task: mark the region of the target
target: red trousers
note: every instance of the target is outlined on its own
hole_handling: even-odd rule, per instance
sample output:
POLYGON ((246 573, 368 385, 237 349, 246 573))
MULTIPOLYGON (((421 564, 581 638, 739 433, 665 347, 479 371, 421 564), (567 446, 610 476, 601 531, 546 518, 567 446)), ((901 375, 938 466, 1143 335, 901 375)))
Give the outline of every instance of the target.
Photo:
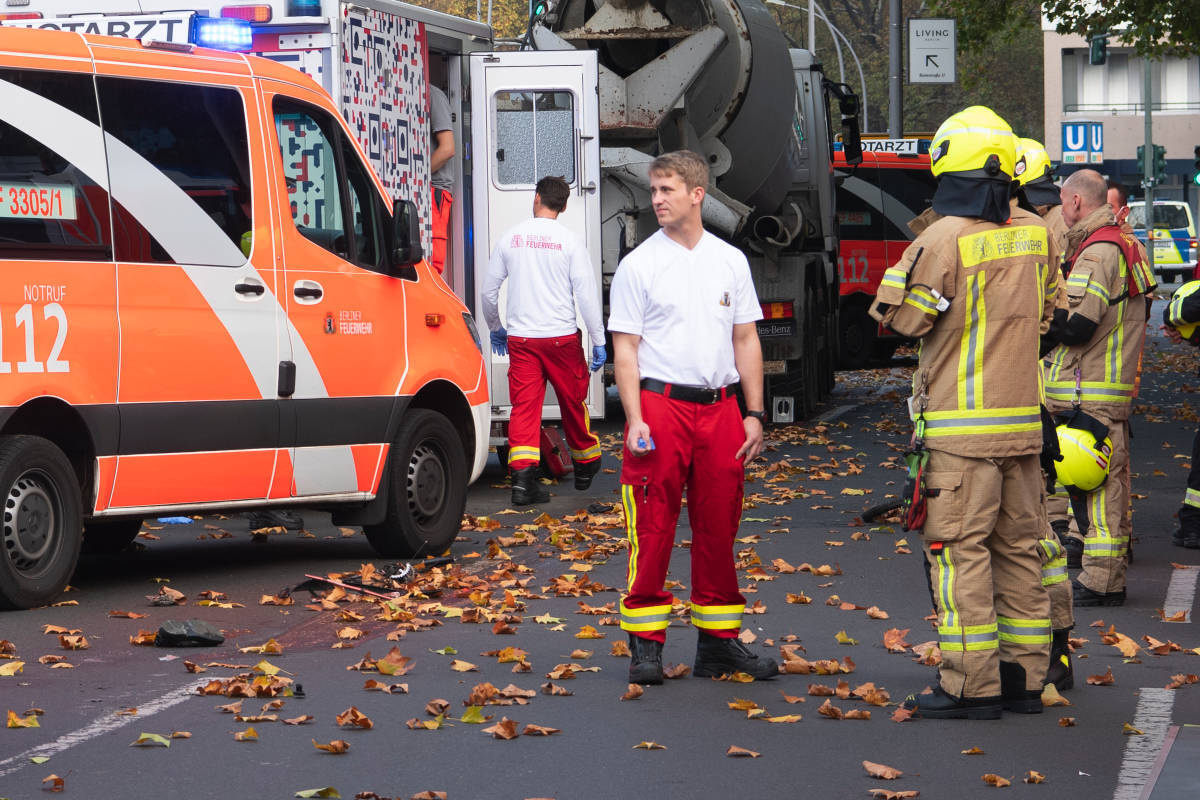
POLYGON ((664 587, 677 526, 683 490, 686 485, 691 533, 691 622, 705 633, 724 638, 738 636, 745 601, 738 588, 733 549, 742 509, 744 467, 734 456, 746 439, 741 415, 734 395, 709 406, 641 391, 642 413, 656 448, 640 458, 625 450, 620 482, 630 549, 626 596, 621 600, 621 628, 635 635, 663 643, 674 597, 664 587))
POLYGON ((444 271, 450 221, 453 202, 453 196, 446 190, 434 187, 433 192, 432 225, 432 240, 429 261, 430 265, 441 275, 444 271))
POLYGON ((589 376, 579 334, 548 338, 508 337, 509 359, 508 379, 512 406, 509 425, 509 467, 514 470, 535 466, 540 462, 541 415, 547 380, 553 388, 559 402, 565 437, 574 463, 589 463, 601 457, 598 437, 590 430, 590 420, 586 404, 589 376))

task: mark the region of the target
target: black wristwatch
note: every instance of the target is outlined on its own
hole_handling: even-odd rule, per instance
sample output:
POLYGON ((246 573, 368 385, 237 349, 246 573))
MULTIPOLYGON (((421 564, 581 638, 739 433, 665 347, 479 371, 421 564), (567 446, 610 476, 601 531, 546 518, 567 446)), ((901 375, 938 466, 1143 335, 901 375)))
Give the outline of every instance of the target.
POLYGON ((744 418, 751 417, 756 419, 761 423, 765 424, 766 416, 765 410, 747 410, 744 415, 744 418))

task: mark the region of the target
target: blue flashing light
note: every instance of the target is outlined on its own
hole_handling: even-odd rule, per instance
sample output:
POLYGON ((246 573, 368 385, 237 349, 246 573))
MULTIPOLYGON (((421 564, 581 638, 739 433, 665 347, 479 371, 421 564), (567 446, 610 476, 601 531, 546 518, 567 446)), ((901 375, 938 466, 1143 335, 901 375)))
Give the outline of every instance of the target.
POLYGON ((198 46, 229 51, 247 52, 251 50, 253 37, 251 24, 243 19, 208 17, 196 15, 193 20, 190 40, 198 46))

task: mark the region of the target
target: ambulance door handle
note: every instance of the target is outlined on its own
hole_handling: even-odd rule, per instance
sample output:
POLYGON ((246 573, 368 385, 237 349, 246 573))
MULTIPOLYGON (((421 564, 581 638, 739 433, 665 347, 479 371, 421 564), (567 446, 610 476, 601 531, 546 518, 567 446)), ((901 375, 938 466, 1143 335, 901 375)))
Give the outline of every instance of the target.
POLYGON ((323 289, 320 284, 310 280, 300 280, 295 283, 293 289, 293 294, 301 303, 308 304, 314 304, 323 297, 323 289))
POLYGON ((260 283, 248 280, 236 284, 234 288, 237 293, 245 295, 252 295, 261 296, 265 291, 265 286, 260 283))

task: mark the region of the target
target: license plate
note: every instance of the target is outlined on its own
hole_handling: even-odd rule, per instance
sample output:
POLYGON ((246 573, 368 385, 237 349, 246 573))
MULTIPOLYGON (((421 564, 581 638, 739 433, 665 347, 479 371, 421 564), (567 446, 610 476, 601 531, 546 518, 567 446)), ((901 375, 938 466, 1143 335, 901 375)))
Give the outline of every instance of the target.
POLYGON ((757 325, 759 337, 789 337, 795 335, 795 325, 794 320, 773 320, 764 322, 760 321, 757 325))
POLYGON ((97 16, 5 21, 1 24, 13 27, 21 27, 113 36, 137 39, 151 39, 176 43, 189 43, 192 12, 179 12, 152 16, 97 16))

